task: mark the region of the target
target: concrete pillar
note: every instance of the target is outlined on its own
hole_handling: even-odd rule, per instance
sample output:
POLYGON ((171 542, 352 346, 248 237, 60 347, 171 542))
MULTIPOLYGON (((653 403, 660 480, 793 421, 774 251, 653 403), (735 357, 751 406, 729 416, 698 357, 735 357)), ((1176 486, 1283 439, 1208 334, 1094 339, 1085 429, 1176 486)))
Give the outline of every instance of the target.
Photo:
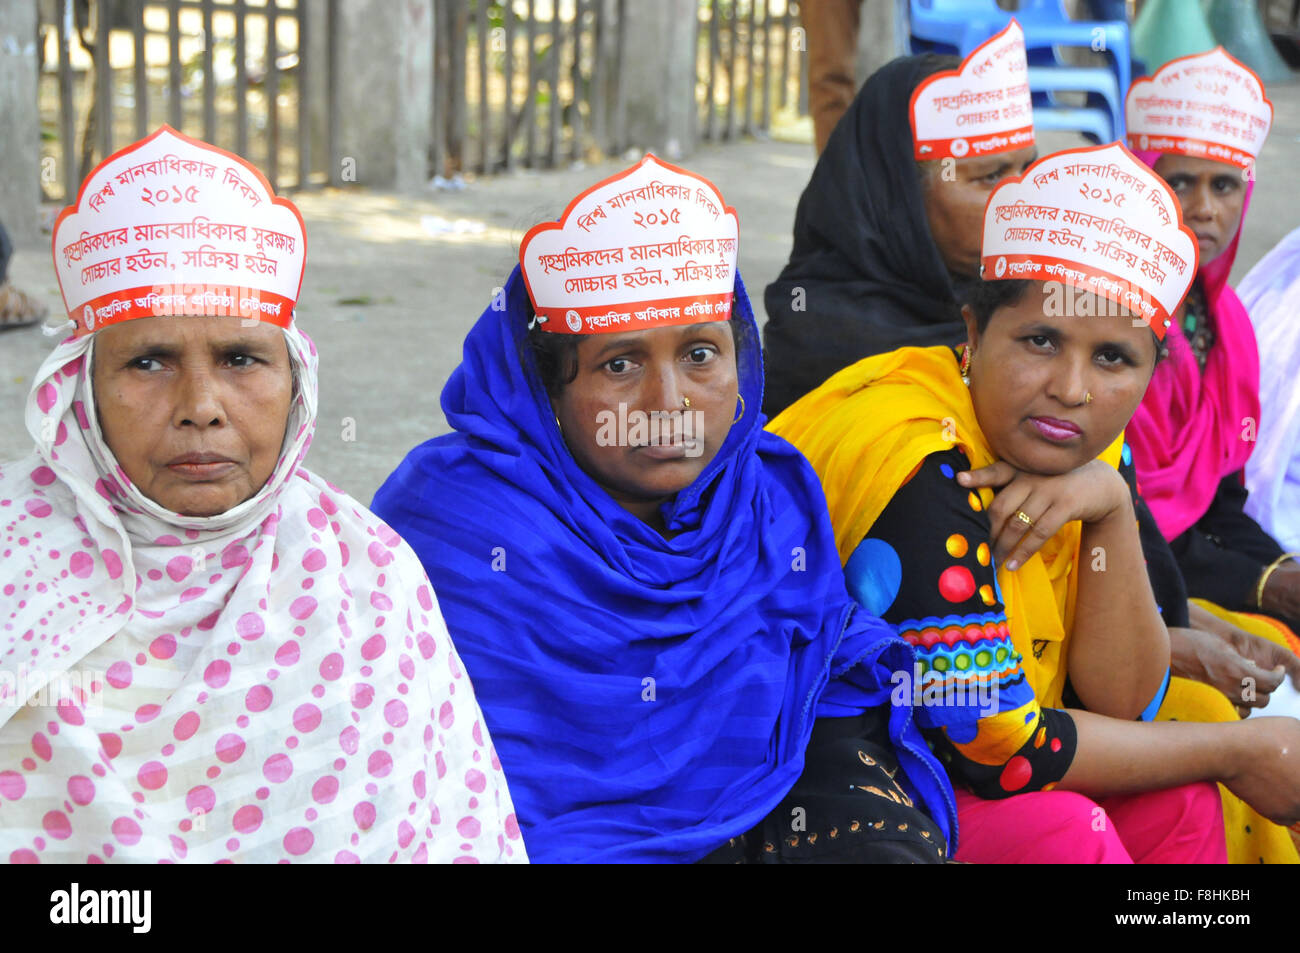
POLYGON ((856 65, 857 84, 859 89, 875 71, 896 57, 909 54, 909 18, 907 0, 865 0, 861 5, 861 14, 856 65))
POLYGON ((339 7, 340 156, 343 165, 342 180, 372 187, 411 191, 422 188, 428 180, 428 157, 432 134, 434 0, 341 0, 339 7))
POLYGON ((40 128, 37 95, 38 67, 37 48, 37 5, 30 2, 0 3, 0 171, 0 219, 16 245, 34 245, 39 243, 40 128))
POLYGON ((657 0, 653 2, 628 2, 625 6, 625 60, 614 67, 620 69, 626 100, 627 143, 632 149, 652 151, 666 159, 676 159, 691 154, 696 144, 695 64, 698 17, 698 0, 657 0))

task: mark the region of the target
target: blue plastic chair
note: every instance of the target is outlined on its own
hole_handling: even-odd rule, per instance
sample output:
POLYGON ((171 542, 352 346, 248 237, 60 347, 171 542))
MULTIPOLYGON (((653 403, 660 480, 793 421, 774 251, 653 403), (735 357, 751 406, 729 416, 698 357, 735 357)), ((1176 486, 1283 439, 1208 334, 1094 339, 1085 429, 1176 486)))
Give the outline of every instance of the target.
POLYGON ((913 54, 928 52, 950 53, 964 56, 981 42, 994 34, 1008 22, 1011 14, 997 6, 996 0, 909 0, 911 46, 913 54))
MULTIPOLYGON (((1066 15, 1062 0, 1023 0, 1014 15, 1024 28, 1027 51, 1031 53, 1059 46, 1072 46, 1093 49, 1096 40, 1102 40, 1103 51, 1111 62, 1121 98, 1126 95, 1132 80, 1130 32, 1127 22, 1121 20, 1107 21, 1073 21, 1066 15)), ((1119 130, 1123 130, 1123 112, 1122 107, 1117 112, 1119 130)), ((1031 54, 1030 60, 1033 65, 1036 58, 1031 54)))
POLYGON ((949 52, 964 56, 1004 27, 1013 15, 1024 29, 1036 123, 1040 109, 1048 128, 1077 128, 1104 143, 1124 137, 1123 99, 1131 81, 1130 40, 1126 21, 1072 21, 1066 16, 1061 0, 1023 0, 1018 11, 1002 10, 993 0, 909 0, 913 52, 949 52), (1096 40, 1102 39, 1110 68, 1069 66, 1061 62, 1054 49, 1058 46, 1078 46, 1092 49, 1096 40), (1058 94, 1069 90, 1087 94, 1084 107, 1066 105, 1058 94), (1076 127, 1061 124, 1076 120, 1082 124, 1076 127))
POLYGON ((1035 108, 1033 114, 1035 130, 1080 131, 1098 144, 1113 142, 1117 137, 1108 112, 1098 108, 1078 107, 1047 106, 1035 108))
MULTIPOLYGON (((1110 142, 1122 136, 1123 103, 1114 74, 1109 69, 1063 66, 1030 66, 1028 80, 1035 109, 1035 121, 1041 108, 1087 109, 1101 113, 1111 134, 1098 141, 1110 142), (1085 107, 1069 107, 1056 94, 1066 91, 1083 92, 1087 94, 1085 107)), ((1090 120, 1085 131, 1089 131, 1097 125, 1090 120)))

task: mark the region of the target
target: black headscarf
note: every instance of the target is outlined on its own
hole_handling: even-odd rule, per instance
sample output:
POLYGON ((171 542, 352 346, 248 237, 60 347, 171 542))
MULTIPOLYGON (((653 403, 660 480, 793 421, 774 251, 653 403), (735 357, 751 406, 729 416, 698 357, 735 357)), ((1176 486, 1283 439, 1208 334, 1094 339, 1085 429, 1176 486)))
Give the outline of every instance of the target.
POLYGON ((903 347, 959 343, 964 337, 958 294, 930 232, 913 150, 909 111, 910 96, 920 80, 940 70, 958 68, 957 57, 929 55, 894 59, 871 76, 836 126, 800 200, 794 226, 794 246, 787 266, 764 293, 768 320, 764 330, 766 374, 765 411, 770 417, 841 369, 867 356, 903 347))

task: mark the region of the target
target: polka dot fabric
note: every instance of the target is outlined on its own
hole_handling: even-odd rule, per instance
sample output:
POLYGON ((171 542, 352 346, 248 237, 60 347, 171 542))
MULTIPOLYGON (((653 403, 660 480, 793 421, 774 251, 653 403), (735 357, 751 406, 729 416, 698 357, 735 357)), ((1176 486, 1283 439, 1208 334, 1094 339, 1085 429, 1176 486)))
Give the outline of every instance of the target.
POLYGON ((467 674, 448 636, 435 596, 416 557, 394 532, 357 502, 301 467, 315 421, 316 354, 310 340, 292 327, 285 332, 295 367, 295 399, 280 463, 268 484, 251 500, 213 519, 183 518, 162 509, 133 487, 100 437, 86 370, 93 357, 93 337, 63 342, 43 365, 29 400, 26 419, 37 453, 0 469, 0 859, 15 862, 521 862, 527 860, 508 790, 467 674))

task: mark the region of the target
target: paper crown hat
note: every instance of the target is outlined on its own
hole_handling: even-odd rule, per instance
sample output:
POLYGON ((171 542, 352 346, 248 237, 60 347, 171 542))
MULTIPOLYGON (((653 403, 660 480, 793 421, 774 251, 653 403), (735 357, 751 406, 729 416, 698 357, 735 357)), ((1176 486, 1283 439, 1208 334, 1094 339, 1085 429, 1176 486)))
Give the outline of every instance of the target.
POLYGON ((992 193, 985 208, 981 273, 984 280, 1023 279, 1063 282, 1108 298, 1147 322, 1160 339, 1195 276, 1199 250, 1193 233, 1183 224, 1180 206, 1164 181, 1119 143, 1057 152, 1033 163, 1022 176, 1005 179, 992 193))
POLYGON ((1032 108, 1023 30, 1014 18, 1008 26, 972 51, 956 70, 941 71, 927 78, 914 90, 909 104, 915 159, 922 160, 988 155, 1024 148, 1034 143, 1032 108))
POLYGON ((53 238, 54 264, 67 311, 79 337, 103 326, 137 318, 166 315, 232 315, 288 327, 300 289, 305 265, 305 225, 294 204, 274 196, 263 174, 242 158, 163 126, 150 136, 123 149, 101 162, 82 183, 76 202, 63 210, 56 221, 53 238))
POLYGON ((1274 109, 1257 74, 1219 47, 1209 52, 1170 60, 1152 76, 1134 80, 1125 98, 1128 146, 1145 151, 1170 152, 1227 163, 1242 168, 1250 167, 1257 158, 1271 126, 1274 109))
POLYGON ((731 313, 738 245, 738 217, 710 181, 647 154, 638 164, 599 182, 572 200, 558 222, 539 223, 527 232, 520 249, 522 272, 540 327, 547 332, 583 334, 624 331, 728 319, 731 313))

